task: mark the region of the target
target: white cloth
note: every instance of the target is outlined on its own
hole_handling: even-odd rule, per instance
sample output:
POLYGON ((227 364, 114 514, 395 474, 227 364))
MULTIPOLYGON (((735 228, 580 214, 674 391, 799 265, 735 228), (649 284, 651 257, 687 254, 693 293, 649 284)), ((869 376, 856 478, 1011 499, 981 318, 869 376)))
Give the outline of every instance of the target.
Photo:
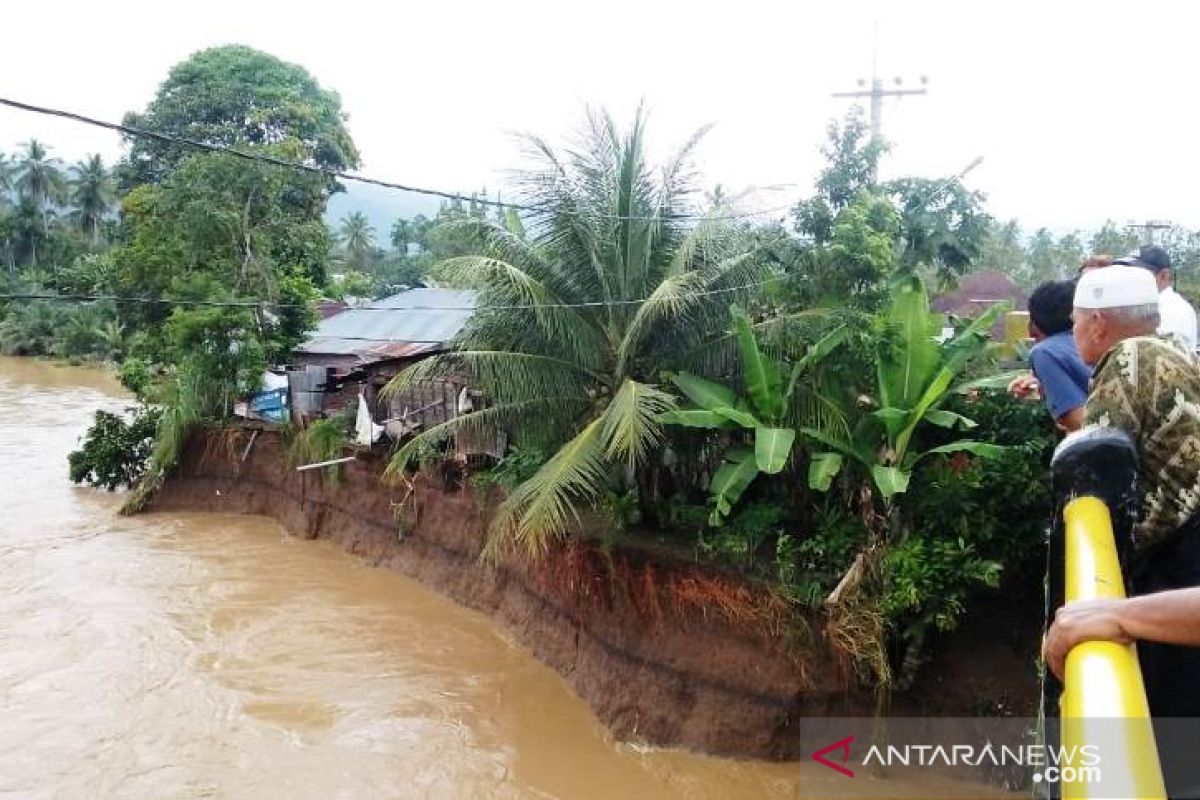
POLYGON ((369 446, 379 439, 385 427, 375 424, 372 418, 369 407, 364 396, 360 394, 358 400, 358 409, 356 419, 356 443, 365 446, 369 446))
POLYGON ((1161 335, 1175 335, 1180 337, 1191 351, 1196 350, 1198 342, 1197 333, 1197 315, 1191 304, 1171 287, 1167 287, 1159 293, 1160 325, 1157 332, 1161 335))
POLYGON ((468 390, 464 385, 457 399, 457 411, 459 415, 464 415, 474 410, 474 405, 468 390))

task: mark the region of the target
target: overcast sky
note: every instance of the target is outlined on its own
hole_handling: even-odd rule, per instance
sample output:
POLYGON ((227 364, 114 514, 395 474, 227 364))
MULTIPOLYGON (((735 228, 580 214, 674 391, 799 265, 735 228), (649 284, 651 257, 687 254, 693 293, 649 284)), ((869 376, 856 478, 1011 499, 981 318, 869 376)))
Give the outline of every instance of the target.
MULTIPOLYGON (((788 202, 807 189, 820 166, 819 146, 830 118, 844 113, 847 102, 829 97, 869 77, 877 23, 879 75, 914 85, 926 74, 930 94, 886 103, 883 131, 895 148, 884 164, 885 175, 953 175, 979 155, 985 159, 964 181, 987 194, 990 213, 1020 219, 1024 227, 1091 228, 1110 217, 1122 222, 1157 217, 1200 228, 1200 159, 1196 158, 1197 29, 1200 7, 1189 3, 978 0, 971 2, 667 2, 663 0, 394 2, 390 3, 207 0, 186 6, 165 2, 6 3, 0 61, 0 95, 118 121, 124 111, 145 106, 171 66, 199 48, 241 42, 305 66, 323 85, 339 91, 367 175, 461 191, 500 185, 504 170, 521 164, 511 131, 533 131, 556 139, 571 133, 587 104, 605 105, 625 119, 643 98, 651 110, 651 137, 659 151, 669 150, 702 124, 715 123, 698 158, 707 183, 736 187, 795 185, 755 196, 758 207, 788 202)), ((115 158, 120 142, 107 132, 0 108, 0 151, 35 135, 69 162, 92 150, 115 158)))

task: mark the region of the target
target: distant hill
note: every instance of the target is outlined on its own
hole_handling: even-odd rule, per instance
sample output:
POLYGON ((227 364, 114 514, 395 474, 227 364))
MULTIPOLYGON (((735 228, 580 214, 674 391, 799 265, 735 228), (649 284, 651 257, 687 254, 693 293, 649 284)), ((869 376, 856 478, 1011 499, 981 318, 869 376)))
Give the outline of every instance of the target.
POLYGON ((411 217, 421 213, 433 218, 441 204, 437 198, 389 189, 383 187, 346 181, 343 185, 347 191, 337 193, 329 200, 325 215, 326 223, 336 230, 341 219, 354 211, 360 211, 366 216, 374 229, 377 246, 387 248, 391 226, 399 217, 411 217))

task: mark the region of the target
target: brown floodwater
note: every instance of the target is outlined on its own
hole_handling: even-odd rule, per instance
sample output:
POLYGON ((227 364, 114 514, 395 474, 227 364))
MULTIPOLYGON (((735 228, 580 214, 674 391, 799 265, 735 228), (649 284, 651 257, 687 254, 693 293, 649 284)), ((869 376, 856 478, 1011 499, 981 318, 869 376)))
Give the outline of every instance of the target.
MULTIPOLYGON (((488 619, 393 573, 366 566, 326 543, 295 540, 270 519, 206 514, 151 514, 131 519, 115 516, 119 496, 69 485, 65 459, 97 408, 118 409, 127 405, 117 384, 101 371, 0 357, 0 765, 0 796, 28 798, 621 798, 760 798, 837 797, 848 780, 817 764, 779 764, 721 759, 615 742, 558 675, 536 661, 488 619)), ((878 796, 991 796, 993 792, 923 777, 919 784, 854 779, 857 793, 870 785, 878 796)))

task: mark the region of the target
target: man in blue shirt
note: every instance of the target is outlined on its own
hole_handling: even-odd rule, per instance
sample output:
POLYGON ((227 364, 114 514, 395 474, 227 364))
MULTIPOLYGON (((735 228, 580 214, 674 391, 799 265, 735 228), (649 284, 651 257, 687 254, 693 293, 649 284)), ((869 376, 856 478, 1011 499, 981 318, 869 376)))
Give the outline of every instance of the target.
POLYGON ((1038 286, 1029 298, 1029 334, 1036 341, 1029 355, 1034 379, 1017 379, 1009 388, 1017 397, 1032 396, 1039 390, 1058 426, 1068 432, 1078 430, 1084 424, 1084 406, 1087 399, 1091 370, 1080 358, 1072 333, 1072 312, 1075 285, 1073 281, 1050 281, 1038 286))

